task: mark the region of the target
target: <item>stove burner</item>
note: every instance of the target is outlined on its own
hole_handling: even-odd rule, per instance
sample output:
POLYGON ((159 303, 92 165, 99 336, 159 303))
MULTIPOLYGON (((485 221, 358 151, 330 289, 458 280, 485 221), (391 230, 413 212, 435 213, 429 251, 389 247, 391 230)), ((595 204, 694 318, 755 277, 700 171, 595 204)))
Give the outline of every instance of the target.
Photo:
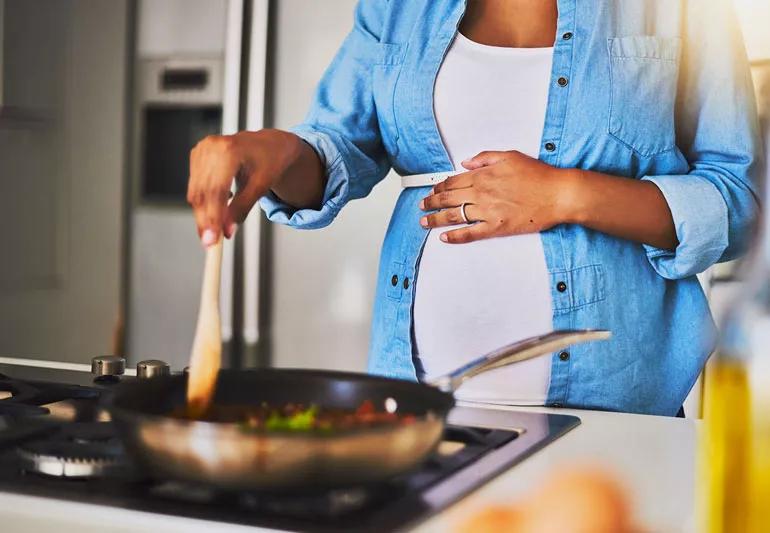
POLYGON ((83 422, 65 425, 56 433, 47 439, 28 442, 17 447, 17 454, 22 460, 24 470, 48 476, 72 478, 83 478, 102 477, 120 470, 124 465, 124 452, 121 444, 114 432, 114 428, 109 424, 96 422, 83 422))

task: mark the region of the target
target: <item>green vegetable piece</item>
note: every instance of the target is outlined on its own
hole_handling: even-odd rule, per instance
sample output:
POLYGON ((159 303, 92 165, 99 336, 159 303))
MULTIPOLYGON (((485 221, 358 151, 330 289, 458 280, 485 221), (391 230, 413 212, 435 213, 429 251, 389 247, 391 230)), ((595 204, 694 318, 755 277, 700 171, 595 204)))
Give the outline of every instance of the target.
POLYGON ((287 421, 288 429, 295 430, 305 430, 305 431, 313 429, 315 423, 315 419, 318 409, 316 406, 311 406, 307 409, 294 414, 287 421))
POLYGON ((288 429, 287 419, 279 414, 280 413, 273 411, 265 422, 265 428, 268 430, 277 430, 288 429))

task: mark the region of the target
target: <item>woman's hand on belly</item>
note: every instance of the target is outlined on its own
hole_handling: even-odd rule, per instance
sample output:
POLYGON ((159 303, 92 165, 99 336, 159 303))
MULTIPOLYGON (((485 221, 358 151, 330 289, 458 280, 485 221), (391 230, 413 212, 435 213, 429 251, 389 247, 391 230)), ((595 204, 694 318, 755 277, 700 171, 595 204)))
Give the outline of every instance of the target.
POLYGON ((440 210, 420 218, 421 225, 428 228, 437 228, 464 223, 460 205, 465 204, 465 214, 472 225, 444 233, 440 237, 442 241, 452 243, 465 243, 487 238, 537 232, 545 230, 564 221, 562 215, 567 195, 568 175, 561 169, 551 166, 517 151, 501 152, 484 152, 462 163, 469 171, 451 177, 434 187, 432 193, 422 200, 420 208, 427 211, 440 210))
POLYGON ((421 209, 435 212, 422 217, 419 224, 427 228, 438 228, 470 222, 474 224, 440 234, 441 241, 451 243, 466 243, 487 238, 538 232, 562 223, 574 223, 621 238, 671 250, 679 244, 671 212, 664 196, 655 183, 579 169, 565 169, 554 167, 517 151, 488 151, 461 163, 468 171, 451 177, 434 187, 433 192, 421 201, 421 209), (461 216, 463 203, 468 221, 461 216))

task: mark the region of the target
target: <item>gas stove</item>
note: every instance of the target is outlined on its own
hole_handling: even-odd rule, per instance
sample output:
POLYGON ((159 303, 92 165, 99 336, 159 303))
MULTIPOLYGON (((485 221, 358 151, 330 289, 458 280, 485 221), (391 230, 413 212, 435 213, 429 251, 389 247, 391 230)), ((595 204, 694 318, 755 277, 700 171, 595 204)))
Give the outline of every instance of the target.
POLYGON ((450 413, 447 430, 436 454, 415 471, 380 485, 347 488, 318 493, 271 494, 248 492, 224 492, 157 478, 135 466, 127 455, 103 406, 115 384, 127 379, 141 379, 170 371, 162 361, 141 362, 135 372, 126 372, 123 359, 104 356, 93 360, 90 370, 87 366, 17 362, 7 364, 0 360, 0 492, 39 496, 212 521, 302 531, 385 531, 406 529, 438 512, 580 424, 575 416, 513 412, 485 408, 457 407, 450 413))

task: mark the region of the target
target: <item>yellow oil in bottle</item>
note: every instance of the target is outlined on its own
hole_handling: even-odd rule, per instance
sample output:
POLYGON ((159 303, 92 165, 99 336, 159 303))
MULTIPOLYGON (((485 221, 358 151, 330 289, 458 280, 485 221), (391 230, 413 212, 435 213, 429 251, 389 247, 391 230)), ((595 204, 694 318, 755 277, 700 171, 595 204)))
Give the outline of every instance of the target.
POLYGON ((700 449, 700 457, 701 521, 701 530, 710 533, 748 532, 749 492, 749 462, 750 424, 748 379, 745 366, 739 361, 717 356, 707 369, 704 397, 704 431, 700 449))
MULTIPOLYGON (((767 357, 761 360, 755 359, 750 372, 751 404, 752 424, 750 448, 751 452, 751 460, 750 499, 751 503, 749 528, 753 532, 770 532, 770 367, 770 346, 765 346, 767 357)), ((762 337, 766 340, 770 331, 764 331, 762 337)))
POLYGON ((768 389, 755 382, 753 369, 743 360, 717 355, 706 371, 706 385, 704 399, 704 430, 699 461, 700 474, 701 530, 710 533, 770 533, 770 407, 767 400, 768 389))

